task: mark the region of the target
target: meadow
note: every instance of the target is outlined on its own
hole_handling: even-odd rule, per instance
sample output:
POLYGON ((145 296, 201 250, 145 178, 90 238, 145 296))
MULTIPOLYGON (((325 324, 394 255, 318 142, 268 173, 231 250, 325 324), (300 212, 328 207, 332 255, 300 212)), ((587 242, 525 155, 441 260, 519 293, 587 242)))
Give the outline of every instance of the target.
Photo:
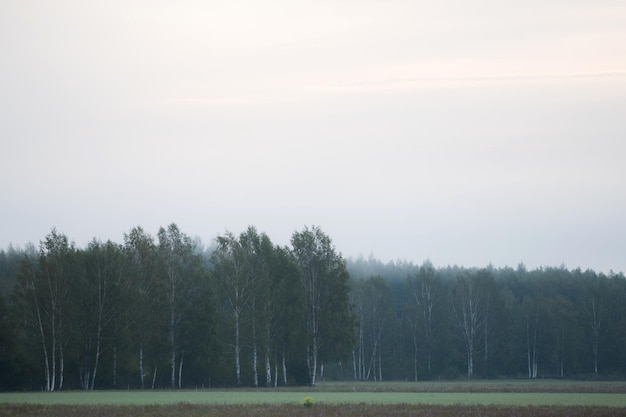
POLYGON ((323 383, 313 388, 303 387, 288 389, 250 389, 171 391, 110 391, 35 393, 0 393, 0 416, 205 416, 250 417, 254 416, 297 417, 333 416, 352 417, 397 416, 535 416, 605 416, 626 415, 626 384, 622 382, 534 381, 508 381, 474 381, 399 383, 323 383), (309 407, 303 406, 303 399, 309 395, 315 403, 309 407))

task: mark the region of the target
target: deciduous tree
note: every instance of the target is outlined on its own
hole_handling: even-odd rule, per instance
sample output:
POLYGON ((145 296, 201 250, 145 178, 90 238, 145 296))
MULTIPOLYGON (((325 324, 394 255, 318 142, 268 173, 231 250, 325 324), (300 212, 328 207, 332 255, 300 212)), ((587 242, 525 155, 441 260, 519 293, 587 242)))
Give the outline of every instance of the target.
POLYGON ((302 289, 304 294, 306 309, 306 359, 309 384, 314 387, 317 378, 318 362, 320 358, 329 360, 339 358, 348 354, 354 341, 354 334, 355 322, 348 302, 349 278, 343 258, 337 253, 328 236, 324 234, 320 228, 315 226, 311 228, 306 227, 303 231, 294 233, 291 240, 293 253, 300 268, 302 289))

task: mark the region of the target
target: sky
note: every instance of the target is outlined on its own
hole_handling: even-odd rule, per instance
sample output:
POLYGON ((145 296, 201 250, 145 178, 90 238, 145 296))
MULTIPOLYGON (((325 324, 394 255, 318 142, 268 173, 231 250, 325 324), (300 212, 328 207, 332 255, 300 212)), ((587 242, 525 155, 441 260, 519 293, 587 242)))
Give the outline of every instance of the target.
POLYGON ((175 222, 183 232, 207 245, 219 234, 242 232, 251 224, 281 246, 289 244, 292 233, 317 224, 344 256, 452 265, 538 268, 550 265, 626 273, 626 4, 622 0, 436 1, 406 0, 228 1, 165 1, 1 0, 0 5, 0 248, 38 244, 54 227, 82 247, 95 238, 123 243, 123 235, 138 225, 155 236, 159 228, 175 222))

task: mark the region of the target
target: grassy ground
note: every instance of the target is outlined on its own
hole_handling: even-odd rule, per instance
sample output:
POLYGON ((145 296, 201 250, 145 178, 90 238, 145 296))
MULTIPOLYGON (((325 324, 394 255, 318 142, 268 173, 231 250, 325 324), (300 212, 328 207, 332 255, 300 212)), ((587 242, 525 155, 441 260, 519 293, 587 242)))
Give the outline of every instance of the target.
POLYGON ((593 416, 626 415, 626 382, 530 381, 455 381, 451 382, 387 383, 322 383, 313 388, 303 387, 288 389, 263 389, 160 391, 110 391, 35 393, 0 393, 0 416, 130 416, 226 416, 230 417, 249 416, 299 417, 334 416, 350 417, 399 416, 451 416, 455 415, 478 416, 506 415, 515 416, 593 416), (311 396, 316 404, 312 407, 304 407, 301 402, 305 396, 311 396))
POLYGON ((299 404, 305 395, 311 395, 318 404, 368 403, 373 404, 392 404, 473 405, 512 405, 517 406, 538 405, 595 406, 626 407, 626 394, 584 393, 494 393, 485 392, 467 393, 450 392, 438 393, 390 392, 309 392, 311 393, 232 390, 234 391, 126 391, 122 392, 108 391, 40 393, 0 393, 0 404, 80 405, 161 405, 185 403, 190 404, 213 405, 280 404, 299 404))
MULTIPOLYGON (((485 392, 494 393, 501 392, 538 393, 542 392, 549 393, 622 393, 626 394, 626 381, 584 381, 545 379, 534 380, 474 380, 401 382, 326 382, 318 384, 312 391, 333 392, 465 392, 485 392)), ((301 388, 308 391, 312 388, 304 387, 301 388)))

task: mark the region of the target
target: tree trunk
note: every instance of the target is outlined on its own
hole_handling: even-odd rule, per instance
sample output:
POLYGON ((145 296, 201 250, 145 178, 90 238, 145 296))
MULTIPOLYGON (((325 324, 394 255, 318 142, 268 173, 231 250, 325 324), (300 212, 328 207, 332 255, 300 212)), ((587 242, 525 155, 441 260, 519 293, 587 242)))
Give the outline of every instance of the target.
MULTIPOLYGON (((255 387, 259 387, 258 368, 258 351, 256 333, 256 326, 254 318, 253 320, 252 327, 253 349, 253 361, 252 365, 253 369, 253 383, 255 387)), ((253 310, 254 308, 254 301, 253 303, 253 310)))
POLYGON ((181 356, 178 369, 178 388, 181 389, 182 385, 182 374, 184 358, 184 353, 185 352, 181 353, 181 356))
POLYGON ((60 345, 59 357, 60 361, 59 368, 59 381, 58 390, 62 390, 64 379, 64 347, 62 342, 60 345))
POLYGON ((313 360, 312 367, 312 372, 310 384, 311 386, 315 386, 317 373, 318 348, 317 333, 316 333, 313 338, 313 351, 312 362, 313 360))
POLYGON ((52 377, 51 381, 49 385, 49 391, 54 391, 56 386, 56 354, 58 342, 56 336, 55 327, 53 322, 52 329, 52 338, 51 343, 52 347, 51 356, 52 367, 51 371, 52 377))
POLYGON ((594 374, 598 375, 599 351, 599 343, 601 324, 602 323, 601 318, 600 309, 596 305, 596 300, 592 298, 591 303, 591 312, 588 311, 591 320, 590 321, 592 333, 592 341, 591 339, 593 362, 594 374))
POLYGON ((468 341, 467 350, 467 374, 469 380, 473 375, 473 359, 474 347, 473 340, 468 341))
POLYGON ((177 355, 176 350, 176 317, 174 303, 174 296, 175 288, 172 291, 170 302, 170 319, 168 329, 168 336, 170 348, 170 385, 173 390, 176 385, 176 359, 177 355))
POLYGON ((236 386, 241 386, 241 379, 240 356, 240 339, 239 316, 239 312, 235 311, 234 315, 235 321, 235 344, 234 348, 235 352, 235 362, 236 382, 236 386))
POLYGON ((490 332, 489 325, 489 318, 490 298, 488 294, 485 305, 484 322, 484 376, 482 377, 489 378, 489 330, 490 332))
POLYGON ((528 378, 531 379, 532 377, 531 353, 530 344, 530 331, 529 327, 530 327, 528 320, 527 321, 526 326, 527 346, 527 362, 528 378))
POLYGON ((364 347, 364 332, 363 327, 361 324, 359 327, 359 380, 364 380, 365 370, 364 347))
POLYGON ((143 347, 144 346, 140 345, 139 354, 139 365, 140 379, 140 383, 141 389, 145 389, 144 380, 144 360, 143 347))
POLYGON ((176 351, 174 347, 171 348, 170 361, 170 386, 173 390, 174 389, 176 385, 176 351))
POLYGON ((418 380, 418 347, 417 336, 415 332, 413 334, 414 354, 413 362, 414 368, 414 381, 417 382, 418 380))
POLYGON ((364 379, 369 380, 371 373, 373 366, 374 368, 374 378, 375 380, 376 370, 375 371, 376 360, 377 354, 378 340, 375 340, 374 343, 372 353, 371 353, 367 371, 366 375, 364 379))
POLYGON ((266 382, 266 386, 271 388, 272 384, 272 375, 270 357, 269 347, 268 347, 265 354, 265 366, 266 382))
POLYGON ((41 338, 43 351, 44 355, 45 371, 46 381, 45 391, 50 391, 52 390, 50 370, 49 355, 47 347, 46 339, 39 304, 35 290, 34 286, 34 282, 31 277, 31 288, 32 290, 36 308, 37 322, 38 327, 41 338))
POLYGON ((116 388, 117 386, 117 348, 115 345, 113 348, 113 372, 112 370, 113 378, 113 387, 116 388))
POLYGON ((534 333, 533 342, 533 378, 537 378, 538 374, 538 368, 537 347, 537 337, 538 317, 538 311, 536 312, 534 333))
POLYGON ((100 348, 101 350, 100 343, 100 338, 101 330, 100 326, 98 326, 98 330, 96 344, 96 351, 95 355, 93 368, 90 389, 94 391, 96 375, 99 363, 100 353, 100 348))

